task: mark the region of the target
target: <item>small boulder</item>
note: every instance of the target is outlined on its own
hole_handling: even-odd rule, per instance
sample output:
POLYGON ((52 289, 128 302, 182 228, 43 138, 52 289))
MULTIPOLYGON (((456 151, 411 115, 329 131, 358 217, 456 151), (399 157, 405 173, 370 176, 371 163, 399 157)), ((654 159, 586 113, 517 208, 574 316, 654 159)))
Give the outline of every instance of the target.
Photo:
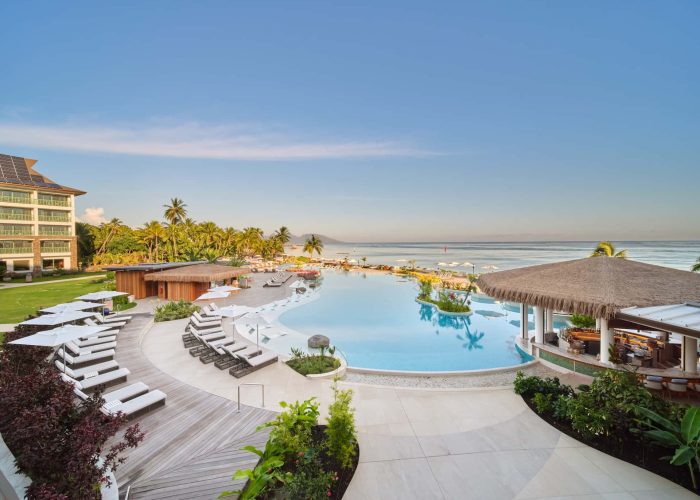
POLYGON ((323 347, 329 347, 330 343, 329 338, 323 335, 314 335, 308 339, 308 347, 314 349, 319 349, 323 347))

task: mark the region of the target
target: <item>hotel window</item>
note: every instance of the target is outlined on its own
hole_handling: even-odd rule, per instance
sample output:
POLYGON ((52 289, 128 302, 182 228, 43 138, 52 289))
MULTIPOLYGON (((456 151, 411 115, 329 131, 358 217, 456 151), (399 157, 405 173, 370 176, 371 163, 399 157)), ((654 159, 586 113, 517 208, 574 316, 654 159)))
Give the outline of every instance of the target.
POLYGON ((28 260, 15 260, 14 263, 14 270, 15 272, 19 272, 30 271, 30 261, 28 260))
POLYGON ((53 270, 64 269, 65 262, 64 259, 42 259, 42 270, 53 270))

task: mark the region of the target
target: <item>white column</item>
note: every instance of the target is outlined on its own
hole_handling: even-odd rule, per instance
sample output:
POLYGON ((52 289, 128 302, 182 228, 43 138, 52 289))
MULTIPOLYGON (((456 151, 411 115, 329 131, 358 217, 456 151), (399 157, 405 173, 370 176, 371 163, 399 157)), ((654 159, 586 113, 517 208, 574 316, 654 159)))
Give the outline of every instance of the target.
POLYGON ((698 343, 698 339, 684 335, 682 338, 683 354, 682 352, 684 362, 683 369, 686 372, 695 374, 698 373, 698 357, 697 353, 698 343))
POLYGON ((596 318, 596 330, 600 330, 601 326, 600 325, 600 318, 596 318))
POLYGON ((528 329, 529 320, 528 315, 528 305, 521 302, 520 307, 520 330, 521 338, 525 340, 529 340, 528 329))
POLYGON ((610 361, 609 356, 609 348, 614 342, 614 337, 613 330, 608 327, 608 320, 601 317, 600 322, 600 333, 601 331, 600 340, 600 361, 604 363, 608 363, 610 361))
POLYGON ((546 309, 545 316, 545 333, 549 333, 554 331, 554 313, 552 309, 546 309))
POLYGON ((535 342, 542 344, 544 343, 545 317, 544 308, 535 306, 534 308, 535 330, 535 342))

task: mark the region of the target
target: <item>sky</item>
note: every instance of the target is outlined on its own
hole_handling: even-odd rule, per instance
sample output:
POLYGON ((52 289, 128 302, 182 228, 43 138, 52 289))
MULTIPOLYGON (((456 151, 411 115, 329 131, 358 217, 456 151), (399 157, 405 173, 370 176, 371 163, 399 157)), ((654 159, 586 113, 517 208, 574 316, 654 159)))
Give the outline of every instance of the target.
POLYGON ((58 182, 88 191, 76 203, 80 218, 94 223, 116 217, 133 226, 162 217, 163 205, 173 197, 183 198, 193 219, 236 227, 257 226, 269 231, 286 224, 295 234, 316 232, 347 241, 467 241, 700 239, 700 38, 698 1, 636 1, 418 2, 402 1, 308 2, 153 1, 143 2, 2 2, 0 53, 0 152, 37 159, 37 170, 58 182))

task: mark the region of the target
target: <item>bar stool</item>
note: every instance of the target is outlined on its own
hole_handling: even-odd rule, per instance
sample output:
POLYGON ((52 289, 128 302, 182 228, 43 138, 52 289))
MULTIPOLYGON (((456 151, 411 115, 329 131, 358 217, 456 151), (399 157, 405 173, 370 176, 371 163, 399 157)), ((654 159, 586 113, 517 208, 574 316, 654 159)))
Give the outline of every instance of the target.
POLYGON ((672 378, 670 382, 664 383, 664 385, 669 392, 671 396, 684 394, 688 400, 690 396, 688 389, 688 380, 683 378, 672 378))
POLYGON ((663 393, 664 388, 663 383, 663 378, 659 376, 646 375, 644 382, 644 387, 651 391, 657 391, 663 393))

